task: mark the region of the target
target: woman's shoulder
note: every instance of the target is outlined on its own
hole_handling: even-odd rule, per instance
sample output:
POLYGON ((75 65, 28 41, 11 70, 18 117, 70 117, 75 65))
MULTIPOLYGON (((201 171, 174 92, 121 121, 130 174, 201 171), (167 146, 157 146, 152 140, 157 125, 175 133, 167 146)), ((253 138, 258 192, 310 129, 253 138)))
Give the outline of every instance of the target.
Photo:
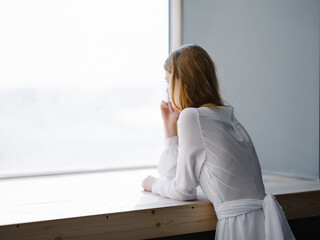
POLYGON ((212 108, 207 107, 193 108, 186 108, 181 111, 179 117, 180 121, 199 121, 199 119, 205 119, 209 118, 213 120, 217 120, 229 123, 236 121, 237 121, 234 116, 233 113, 233 107, 218 106, 220 107, 212 108))
POLYGON ((195 119, 199 117, 199 109, 197 108, 193 108, 189 107, 191 108, 186 108, 181 111, 179 117, 179 119, 195 119))
POLYGON ((193 124, 198 122, 199 120, 199 112, 198 108, 186 108, 181 111, 179 116, 178 123, 186 123, 193 124))

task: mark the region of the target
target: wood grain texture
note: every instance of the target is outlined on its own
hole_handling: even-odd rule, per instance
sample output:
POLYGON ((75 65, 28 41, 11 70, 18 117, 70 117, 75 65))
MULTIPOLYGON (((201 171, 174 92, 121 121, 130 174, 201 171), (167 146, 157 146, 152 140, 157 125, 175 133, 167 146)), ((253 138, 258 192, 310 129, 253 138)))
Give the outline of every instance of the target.
POLYGON ((103 215, 74 218, 52 221, 5 226, 0 228, 0 239, 32 240, 43 239, 50 240, 75 239, 88 239, 92 240, 109 239, 141 239, 166 236, 204 231, 208 230, 213 230, 217 221, 212 204, 210 203, 201 203, 201 204, 153 209, 103 215))
MULTIPOLYGON (((134 211, 93 216, 82 217, 22 224, 19 224, 0 227, 0 239, 7 240, 35 240, 39 239, 54 240, 64 240, 71 239, 75 240, 90 239, 94 240, 107 239, 143 239, 183 234, 214 230, 217 223, 217 219, 215 214, 213 205, 209 202, 200 202, 186 205, 134 211)), ((288 219, 304 218, 314 216, 320 216, 320 191, 315 191, 311 192, 276 195, 277 199, 282 206, 288 219)))
MULTIPOLYGON (((217 222, 213 206, 199 189, 197 201, 178 201, 160 197, 156 195, 142 191, 140 184, 142 179, 149 174, 156 175, 156 170, 148 170, 119 172, 73 176, 13 180, 0 182, 0 240, 31 240, 43 239, 47 240, 126 239, 143 239, 191 233, 214 230, 217 222)), ((316 216, 320 216, 320 183, 316 181, 310 181, 291 178, 272 176, 264 176, 266 191, 274 194, 283 208, 288 219, 296 219, 316 216)))
POLYGON ((312 217, 316 216, 320 216, 320 191, 312 191, 308 192, 305 192, 288 194, 284 194, 276 195, 276 198, 282 207, 286 215, 287 219, 295 219, 312 217))

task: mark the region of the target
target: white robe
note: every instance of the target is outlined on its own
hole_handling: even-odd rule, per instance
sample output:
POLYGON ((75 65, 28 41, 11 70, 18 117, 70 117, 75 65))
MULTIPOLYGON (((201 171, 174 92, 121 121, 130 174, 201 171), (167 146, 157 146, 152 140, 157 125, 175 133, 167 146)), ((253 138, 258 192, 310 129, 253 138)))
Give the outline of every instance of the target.
POLYGON ((205 107, 200 108, 188 108, 181 111, 178 121, 178 137, 169 138, 165 140, 165 149, 160 159, 158 167, 160 178, 152 185, 152 192, 168 198, 180 200, 191 200, 197 197, 197 188, 199 184, 207 197, 214 205, 218 219, 215 240, 244 240, 295 239, 285 217, 281 207, 271 195, 266 195, 259 162, 254 146, 248 133, 234 116, 232 107, 220 107, 216 109, 205 107))

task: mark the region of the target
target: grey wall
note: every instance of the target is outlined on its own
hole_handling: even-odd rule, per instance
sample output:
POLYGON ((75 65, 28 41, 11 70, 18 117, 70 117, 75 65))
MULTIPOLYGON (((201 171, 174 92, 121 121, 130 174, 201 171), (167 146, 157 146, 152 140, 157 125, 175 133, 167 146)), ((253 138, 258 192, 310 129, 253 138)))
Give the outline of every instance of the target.
POLYGON ((266 1, 258 0, 182 0, 182 42, 199 44, 207 50, 216 64, 224 98, 235 108, 235 113, 239 121, 244 125, 251 136, 259 156, 263 172, 312 179, 319 179, 319 51, 320 15, 320 0, 272 0, 266 1))

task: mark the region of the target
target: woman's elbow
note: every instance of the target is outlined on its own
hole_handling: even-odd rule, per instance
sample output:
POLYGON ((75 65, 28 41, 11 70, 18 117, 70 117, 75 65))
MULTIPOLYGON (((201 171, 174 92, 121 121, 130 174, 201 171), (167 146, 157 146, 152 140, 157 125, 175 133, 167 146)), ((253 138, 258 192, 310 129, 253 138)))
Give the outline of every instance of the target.
POLYGON ((174 198, 177 200, 184 201, 196 200, 197 199, 197 195, 196 190, 191 191, 193 192, 182 192, 184 193, 177 192, 174 194, 174 198))

